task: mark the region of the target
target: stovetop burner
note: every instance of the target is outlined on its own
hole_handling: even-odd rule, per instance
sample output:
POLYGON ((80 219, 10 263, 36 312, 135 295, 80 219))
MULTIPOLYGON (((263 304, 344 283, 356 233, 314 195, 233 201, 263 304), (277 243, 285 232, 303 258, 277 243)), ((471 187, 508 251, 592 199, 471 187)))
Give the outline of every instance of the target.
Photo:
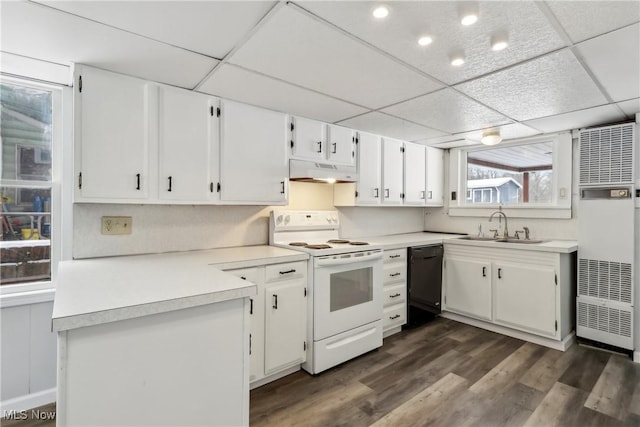
POLYGON ((310 245, 306 245, 305 248, 314 249, 330 249, 331 247, 330 245, 324 244, 308 244, 310 245))
POLYGON ((350 245, 359 246, 369 245, 369 243, 368 242, 356 241, 350 241, 349 243, 350 245))
POLYGON ((341 239, 331 239, 327 241, 327 243, 340 244, 345 244, 349 243, 349 240, 341 239))
POLYGON ((303 247, 308 245, 308 243, 304 242, 292 242, 288 244, 291 246, 303 247))

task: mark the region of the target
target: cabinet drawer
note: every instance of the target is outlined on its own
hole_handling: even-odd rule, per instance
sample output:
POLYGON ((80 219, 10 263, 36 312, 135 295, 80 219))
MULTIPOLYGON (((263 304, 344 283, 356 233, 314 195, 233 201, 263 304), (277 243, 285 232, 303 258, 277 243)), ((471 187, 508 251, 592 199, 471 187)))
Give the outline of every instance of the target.
POLYGON ((303 261, 286 263, 265 266, 265 283, 287 280, 295 278, 302 278, 306 277, 306 268, 307 264, 303 261))
POLYGON ((225 272, 233 275, 240 278, 257 284, 259 277, 258 268, 254 267, 246 268, 229 270, 225 270, 225 272))
POLYGON ((384 308, 383 313, 383 329, 388 329, 388 328, 402 325, 406 323, 406 304, 402 303, 398 304, 384 308))
POLYGON ((389 250, 384 250, 383 254, 384 258, 384 263, 405 262, 406 258, 407 251, 405 247, 401 249, 389 250))
POLYGON ((396 284, 384 286, 383 293, 383 306, 386 307, 400 303, 406 301, 406 283, 399 283, 401 284, 396 284))
POLYGON ((400 281, 404 281, 406 278, 406 264, 394 264, 390 266, 386 266, 383 270, 383 282, 384 284, 396 282, 400 281))

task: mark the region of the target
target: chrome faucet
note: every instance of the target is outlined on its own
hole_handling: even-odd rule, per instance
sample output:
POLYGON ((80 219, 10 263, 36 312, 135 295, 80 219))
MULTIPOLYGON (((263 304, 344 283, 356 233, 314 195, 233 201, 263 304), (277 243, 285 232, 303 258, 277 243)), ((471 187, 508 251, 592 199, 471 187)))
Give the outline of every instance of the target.
POLYGON ((505 239, 509 237, 508 234, 508 226, 506 213, 502 212, 502 207, 500 206, 498 211, 494 211, 490 216, 489 221, 490 223, 495 215, 500 215, 505 218, 504 219, 505 223, 504 228, 504 236, 503 236, 505 239))

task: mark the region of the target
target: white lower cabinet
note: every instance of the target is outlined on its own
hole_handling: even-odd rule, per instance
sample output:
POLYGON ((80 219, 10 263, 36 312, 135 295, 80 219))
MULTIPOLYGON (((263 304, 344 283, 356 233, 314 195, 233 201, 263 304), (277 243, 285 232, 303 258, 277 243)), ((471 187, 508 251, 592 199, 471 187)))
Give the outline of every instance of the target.
POLYGON ((575 275, 574 254, 537 251, 531 250, 478 247, 445 242, 444 295, 444 310, 500 326, 524 332, 556 341, 563 340, 572 332, 575 323, 574 316, 575 310, 572 304, 575 293, 575 275))
POLYGON ((300 364, 306 360, 307 276, 307 264, 303 261, 288 263, 283 263, 239 269, 227 270, 227 272, 256 284, 258 289, 257 295, 250 299, 250 334, 248 338, 250 345, 250 381, 254 387, 256 382, 265 383, 264 379, 300 364))
POLYGON ((401 249, 389 250, 384 250, 383 283, 383 332, 384 336, 388 336, 394 333, 399 332, 402 325, 406 324, 407 316, 407 297, 406 299, 407 285, 406 278, 407 266, 406 247, 401 249))
POLYGON ((494 279, 495 323, 528 331, 532 333, 553 336, 556 332, 556 295, 555 270, 552 266, 526 265, 504 262, 495 263, 494 279))
POLYGON ((446 286, 446 292, 444 300, 445 306, 447 310, 456 312, 484 320, 492 320, 492 313, 491 270, 492 266, 490 261, 481 259, 477 260, 471 260, 460 258, 453 256, 448 256, 446 262, 447 273, 446 286))

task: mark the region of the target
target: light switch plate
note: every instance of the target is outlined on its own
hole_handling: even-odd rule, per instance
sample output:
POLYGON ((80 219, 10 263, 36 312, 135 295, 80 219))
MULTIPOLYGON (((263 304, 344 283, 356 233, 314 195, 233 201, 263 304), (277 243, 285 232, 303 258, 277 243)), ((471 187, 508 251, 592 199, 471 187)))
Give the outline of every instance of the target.
POLYGON ((101 231, 103 235, 124 235, 132 233, 132 217, 128 216, 103 216, 102 219, 102 231, 101 231))

